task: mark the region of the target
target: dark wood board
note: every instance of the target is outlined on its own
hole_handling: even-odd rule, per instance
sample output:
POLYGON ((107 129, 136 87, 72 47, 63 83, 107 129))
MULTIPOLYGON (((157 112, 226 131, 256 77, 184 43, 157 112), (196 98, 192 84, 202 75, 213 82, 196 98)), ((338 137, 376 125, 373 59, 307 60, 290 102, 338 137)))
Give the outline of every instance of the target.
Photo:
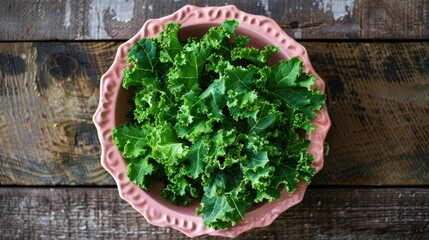
MULTIPOLYGON (((421 188, 406 188, 402 189, 390 188, 313 188, 308 190, 302 203, 289 209, 278 217, 269 227, 253 230, 242 235, 237 239, 429 239, 429 190, 421 188)), ((138 213, 127 203, 120 198, 115 188, 0 188, 0 234, 2 238, 23 239, 65 239, 188 239, 185 235, 176 230, 157 227, 148 224, 142 215, 138 213)))
MULTIPOLYGON (((333 124, 327 139, 328 151, 324 169, 316 177, 313 183, 317 185, 428 185, 429 178, 429 42, 304 42, 316 70, 327 83, 328 107, 333 124)), ((98 104, 99 90, 99 79, 112 63, 119 42, 40 42, 0 43, 0 159, 0 185, 114 185, 113 181, 99 163, 100 147, 91 118, 98 104)))
POLYGON ((102 168, 99 162, 101 151, 95 127, 92 122, 92 118, 99 100, 99 80, 102 74, 112 63, 118 44, 113 42, 101 42, 87 44, 48 42, 38 43, 2 43, 0 57, 1 65, 0 78, 0 118, 0 159, 2 163, 0 169, 0 184, 48 185, 65 184, 77 185, 86 184, 113 184, 112 180, 102 168))
POLYGON ((358 43, 354 42, 324 43, 303 43, 308 50, 313 64, 316 70, 327 83, 328 107, 332 122, 332 126, 326 141, 329 147, 324 169, 321 174, 317 176, 315 183, 332 184, 347 184, 358 185, 362 184, 381 185, 388 183, 394 185, 402 185, 411 184, 416 185, 429 183, 429 61, 428 42, 404 43, 358 43))
POLYGON ((61 40, 85 40, 128 39, 138 31, 147 19, 160 17, 173 13, 188 3, 198 6, 215 6, 231 4, 246 12, 271 17, 291 36, 298 39, 429 39, 429 2, 424 0, 383 0, 379 1, 367 0, 334 1, 322 0, 306 0, 302 1, 290 0, 238 0, 228 1, 200 0, 187 1, 183 0, 174 1, 166 0, 133 0, 123 1, 119 0, 109 1, 96 0, 88 1, 78 1, 66 0, 62 1, 46 0, 35 1, 21 0, 5 0, 0 2, 0 40, 4 41, 61 40))

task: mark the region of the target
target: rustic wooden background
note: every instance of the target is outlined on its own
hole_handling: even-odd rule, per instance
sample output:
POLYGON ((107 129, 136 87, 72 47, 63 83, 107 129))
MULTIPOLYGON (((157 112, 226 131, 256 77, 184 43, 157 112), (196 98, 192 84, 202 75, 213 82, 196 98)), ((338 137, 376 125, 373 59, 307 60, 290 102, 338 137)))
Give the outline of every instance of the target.
MULTIPOLYGON (((325 238, 429 239, 429 2, 424 0, 347 0, 285 0, 230 0, 221 3, 234 4, 243 11, 271 17, 289 34, 306 47, 315 69, 327 83, 328 107, 333 124, 327 139, 327 155, 324 168, 315 178, 302 203, 282 214, 271 226, 243 234, 239 239, 325 238)), ((151 226, 124 201, 119 198, 112 179, 100 164, 100 145, 91 119, 98 103, 100 78, 113 61, 117 47, 136 33, 147 19, 170 14, 186 4, 202 6, 219 5, 220 1, 116 0, 105 1, 1 0, 0 8, 0 238, 24 239, 33 238, 70 238, 187 239, 184 235, 175 230, 151 226)))

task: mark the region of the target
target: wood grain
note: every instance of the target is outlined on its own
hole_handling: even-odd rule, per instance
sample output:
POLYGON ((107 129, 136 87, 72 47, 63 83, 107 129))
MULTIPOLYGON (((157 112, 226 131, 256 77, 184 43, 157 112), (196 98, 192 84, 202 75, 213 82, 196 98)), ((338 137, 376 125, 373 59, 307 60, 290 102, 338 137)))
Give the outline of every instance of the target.
MULTIPOLYGON (((398 43, 364 42, 304 42, 316 70, 327 83, 328 107, 333 124, 327 139, 329 149, 324 168, 312 182, 316 185, 429 185, 429 42, 398 43)), ((0 185, 114 185, 113 181, 99 163, 100 149, 95 128, 90 121, 98 103, 99 79, 111 64, 119 43, 113 42, 42 42, 24 43, 0 43, 0 80, 0 185)))
POLYGON ((212 0, 181 0, 177 1, 163 0, 133 0, 125 1, 119 0, 105 1, 101 0, 83 1, 76 1, 66 0, 62 1, 44 0, 37 1, 19 0, 6 0, 0 2, 0 40, 6 41, 27 40, 85 40, 128 39, 136 33, 147 19, 161 17, 172 13, 188 3, 199 6, 212 6, 228 4, 233 4, 245 12, 271 17, 289 34, 298 39, 429 39, 429 2, 422 0, 383 0, 379 1, 365 0, 337 1, 319 0, 307 0, 303 1, 289 0, 284 1, 276 0, 253 1, 249 0, 216 1, 212 0))
MULTIPOLYGON (((415 188, 398 189, 382 188, 349 188, 341 189, 314 188, 308 190, 302 203, 288 210, 279 216, 269 227, 252 230, 241 235, 238 239, 370 239, 429 239, 429 189, 415 188)), ((70 188, 0 188, 0 234, 2 238, 23 239, 35 238, 52 239, 92 239, 96 238, 105 239, 188 239, 184 234, 172 229, 156 227, 151 225, 129 205, 119 197, 116 189, 110 188, 101 189, 93 188, 80 189, 70 188)))
POLYGON ((101 152, 97 134, 91 119, 98 103, 99 95, 99 78, 113 60, 117 44, 107 42, 86 44, 43 42, 38 43, 8 43, 0 44, 0 61, 2 62, 0 92, 1 119, 0 124, 0 159, 2 163, 0 169, 0 184, 23 184, 28 185, 51 184, 112 184, 112 180, 102 168, 98 160, 101 152))
POLYGON ((312 63, 317 71, 327 83, 328 105, 329 113, 333 124, 326 141, 329 145, 329 152, 323 171, 315 178, 315 183, 324 184, 345 184, 358 185, 362 184, 381 185, 388 183, 393 185, 416 184, 429 184, 429 46, 428 42, 420 43, 343 43, 304 43, 309 52, 312 63))

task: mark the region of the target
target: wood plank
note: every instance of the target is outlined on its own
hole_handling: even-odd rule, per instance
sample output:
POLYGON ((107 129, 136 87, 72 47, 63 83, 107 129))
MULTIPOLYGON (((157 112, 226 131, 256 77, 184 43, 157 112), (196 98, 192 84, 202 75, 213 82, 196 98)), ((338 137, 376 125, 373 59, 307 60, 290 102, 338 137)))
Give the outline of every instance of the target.
MULTIPOLYGON (((316 177, 313 184, 322 185, 429 185, 429 42, 393 43, 371 42, 304 42, 317 71, 327 83, 328 107, 333 124, 327 139, 329 150, 324 169, 316 177)), ((99 94, 99 78, 112 62, 118 43, 110 42, 44 42, 24 43, 0 43, 0 110, 0 185, 114 185, 113 181, 99 164, 100 148, 95 129, 92 124, 91 117, 96 108, 99 94)))
POLYGON ((201 0, 194 1, 186 0, 173 1, 167 0, 132 0, 126 1, 120 0, 64 1, 42 0, 38 1, 18 0, 0 1, 0 40, 6 41, 25 40, 85 40, 128 39, 136 33, 147 19, 160 17, 173 13, 188 3, 198 6, 211 6, 233 4, 245 12, 271 17, 289 34, 298 39, 429 39, 429 2, 421 0, 384 0, 380 1, 364 0, 339 1, 315 0, 296 1, 292 0, 281 1, 277 0, 266 0, 262 1, 240 0, 227 1, 201 0))
POLYGON ((313 66, 327 83, 328 105, 329 113, 333 124, 326 141, 329 145, 329 153, 325 163, 325 168, 315 179, 314 183, 327 184, 332 183, 358 185, 362 184, 381 185, 388 183, 393 185, 414 184, 429 184, 429 42, 419 43, 314 43, 308 42, 303 45, 308 49, 313 66))
POLYGON ((65 184, 69 185, 78 184, 113 184, 112 180, 106 173, 99 162, 101 151, 95 127, 91 120, 99 101, 99 81, 100 77, 113 61, 117 44, 112 42, 105 42, 86 44, 46 42, 38 43, 6 43, 0 44, 0 59, 2 63, 0 89, 0 118, 0 159, 2 163, 0 169, 0 180, 2 184, 46 185, 65 184))
MULTIPOLYGON (((429 239, 429 190, 421 188, 341 188, 337 189, 323 188, 312 188, 306 193, 303 202, 280 215, 269 227, 252 230, 241 235, 238 239, 358 239, 429 239)), ((129 205, 119 197, 116 189, 110 188, 101 189, 97 188, 0 188, 0 235, 4 238, 21 239, 36 238, 63 239, 92 239, 96 238, 107 239, 187 239, 185 235, 176 230, 149 225, 144 218, 129 205)))

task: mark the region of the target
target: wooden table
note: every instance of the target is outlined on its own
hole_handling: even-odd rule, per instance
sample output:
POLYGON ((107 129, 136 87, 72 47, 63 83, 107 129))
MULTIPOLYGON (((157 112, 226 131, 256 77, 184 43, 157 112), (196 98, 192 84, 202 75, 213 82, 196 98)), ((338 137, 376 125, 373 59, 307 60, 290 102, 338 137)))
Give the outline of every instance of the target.
MULTIPOLYGON (((327 83, 327 104, 333 125, 327 139, 327 155, 324 168, 315 178, 302 203, 282 214, 271 226, 244 233, 240 239, 314 238, 367 239, 429 239, 429 115, 429 2, 422 0, 349 0, 261 1, 238 0, 225 2, 247 12, 272 17, 286 32, 306 46, 315 69, 327 83)), ((186 239, 185 235, 175 230, 150 226, 147 221, 119 197, 113 180, 100 164, 100 147, 95 128, 91 120, 99 99, 99 79, 113 61, 117 47, 136 33, 146 20, 169 14, 186 4, 204 5, 219 5, 218 1, 119 0, 105 1, 1 0, 0 6, 0 238, 84 239, 90 238, 167 239, 186 239)))

